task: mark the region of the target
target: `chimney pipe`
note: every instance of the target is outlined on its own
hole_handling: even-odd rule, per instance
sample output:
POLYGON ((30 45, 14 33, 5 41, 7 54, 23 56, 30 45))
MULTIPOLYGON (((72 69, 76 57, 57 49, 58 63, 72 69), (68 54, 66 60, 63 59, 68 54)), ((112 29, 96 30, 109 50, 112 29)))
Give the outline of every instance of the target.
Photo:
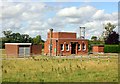
POLYGON ((85 27, 80 27, 80 37, 78 38, 82 39, 85 39, 85 27))

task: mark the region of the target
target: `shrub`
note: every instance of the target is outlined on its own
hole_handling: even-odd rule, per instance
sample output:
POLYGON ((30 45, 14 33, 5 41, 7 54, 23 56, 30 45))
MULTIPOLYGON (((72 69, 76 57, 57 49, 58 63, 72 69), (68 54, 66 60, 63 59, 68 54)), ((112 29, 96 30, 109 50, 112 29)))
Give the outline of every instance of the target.
POLYGON ((120 45, 105 45, 104 48, 104 52, 107 53, 120 53, 120 45))

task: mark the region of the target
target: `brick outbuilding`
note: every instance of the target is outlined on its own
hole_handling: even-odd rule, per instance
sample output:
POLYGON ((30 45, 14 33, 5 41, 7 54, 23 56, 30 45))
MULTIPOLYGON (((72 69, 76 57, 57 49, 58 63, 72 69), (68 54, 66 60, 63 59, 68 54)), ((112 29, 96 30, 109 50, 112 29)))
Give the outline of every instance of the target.
POLYGON ((5 43, 5 49, 7 56, 11 56, 22 57, 28 57, 32 55, 39 54, 43 53, 42 52, 42 45, 32 45, 32 43, 5 43))
POLYGON ((95 53, 104 53, 104 45, 93 45, 92 48, 92 52, 95 53))
POLYGON ((76 33, 68 32, 48 32, 47 39, 44 45, 44 54, 46 55, 50 55, 50 51, 51 53, 51 55, 56 56, 62 55, 66 55, 77 54, 75 55, 87 54, 88 52, 88 40, 86 39, 79 39, 76 37, 76 33), (50 44, 52 44, 51 47, 51 52, 50 49, 50 44))

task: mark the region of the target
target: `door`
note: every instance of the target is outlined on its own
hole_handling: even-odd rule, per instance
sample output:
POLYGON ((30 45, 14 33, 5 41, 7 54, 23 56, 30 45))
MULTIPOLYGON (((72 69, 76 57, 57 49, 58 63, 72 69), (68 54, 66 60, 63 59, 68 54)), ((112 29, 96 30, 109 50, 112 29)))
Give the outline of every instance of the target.
POLYGON ((25 56, 28 57, 30 56, 30 47, 24 47, 25 51, 25 56))
POLYGON ((29 57, 30 55, 30 47, 19 47, 19 57, 29 57))
POLYGON ((71 43, 71 54, 76 54, 76 43, 71 43))
POLYGON ((19 57, 24 57, 24 47, 19 47, 19 57))

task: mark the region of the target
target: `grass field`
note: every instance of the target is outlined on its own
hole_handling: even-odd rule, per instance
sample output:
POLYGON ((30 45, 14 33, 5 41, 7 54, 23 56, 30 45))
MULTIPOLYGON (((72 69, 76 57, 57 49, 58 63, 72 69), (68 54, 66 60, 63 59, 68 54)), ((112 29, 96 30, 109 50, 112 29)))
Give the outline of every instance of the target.
POLYGON ((110 61, 106 60, 108 59, 103 59, 101 58, 100 60, 94 59, 90 59, 92 60, 85 59, 82 61, 79 59, 54 59, 41 56, 38 56, 34 58, 36 59, 30 58, 26 59, 22 58, 18 59, 10 59, 2 60, 2 81, 5 82, 118 82, 118 61, 117 57, 111 58, 110 57, 110 61))

